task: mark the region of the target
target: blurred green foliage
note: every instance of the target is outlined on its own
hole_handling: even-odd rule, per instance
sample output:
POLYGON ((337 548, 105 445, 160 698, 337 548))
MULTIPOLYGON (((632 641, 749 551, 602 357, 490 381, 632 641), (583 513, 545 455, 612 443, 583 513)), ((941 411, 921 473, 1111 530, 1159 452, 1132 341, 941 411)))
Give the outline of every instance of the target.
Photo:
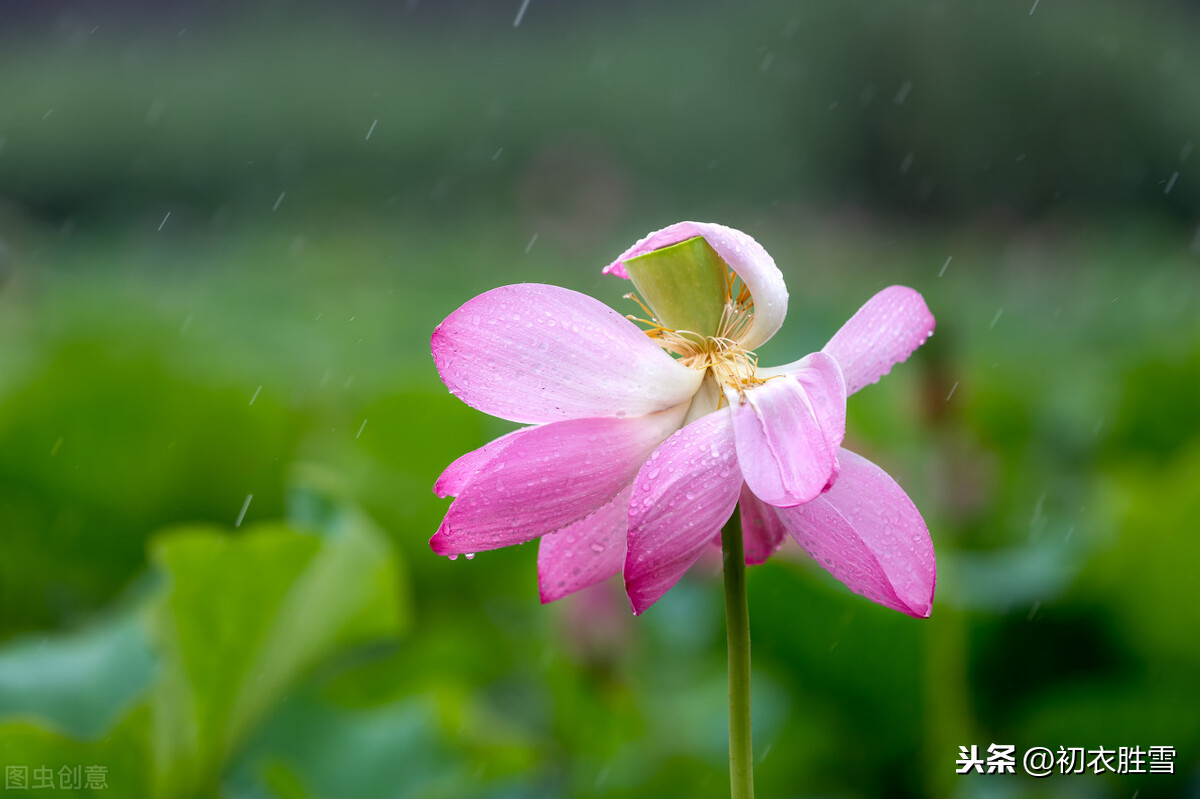
POLYGON ((469 297, 505 282, 562 284, 628 309, 599 268, 646 230, 686 217, 715 218, 753 233, 781 264, 793 298, 787 326, 761 352, 766 364, 814 350, 877 288, 902 282, 921 290, 938 319, 938 334, 908 363, 849 401, 849 445, 885 466, 912 495, 932 528, 941 576, 933 618, 918 623, 853 596, 791 551, 750 572, 757 777, 761 796, 1189 796, 1200 784, 1200 619, 1192 591, 1200 494, 1200 277, 1194 232, 1200 193, 1187 159, 1200 127, 1193 11, 1171 4, 860 3, 759 4, 739 10, 529 8, 520 28, 492 5, 363 15, 372 27, 267 6, 214 22, 197 12, 181 37, 162 18, 141 23, 87 12, 32 18, 0 35, 0 557, 0 766, 104 765, 110 796, 339 797, 721 796, 727 789, 720 581, 703 565, 636 621, 615 584, 539 607, 531 546, 447 562, 425 545, 446 507, 430 488, 447 462, 509 429, 445 394, 427 351, 433 326, 469 297), (959 745, 1176 746, 1176 774, 1027 778, 953 775, 959 745))
POLYGON ((360 7, 258 3, 214 19, 193 10, 194 24, 108 18, 80 10, 45 22, 50 38, 16 27, 3 39, 12 69, 0 74, 1 186, 32 208, 55 215, 162 216, 166 211, 235 214, 272 205, 283 189, 288 202, 322 206, 330 197, 362 203, 390 202, 413 215, 497 210, 517 201, 548 213, 547 225, 578 227, 577 214, 604 223, 615 198, 633 202, 639 211, 695 201, 728 209, 774 201, 859 206, 925 218, 1083 216, 1155 213, 1187 224, 1200 206, 1200 184, 1187 167, 1200 129, 1195 11, 1175 2, 1142 3, 1137 14, 1118 0, 1060 0, 1044 5, 937 0, 754 3, 732 15, 714 5, 608 10, 551 4, 513 28, 507 7, 459 1, 444 9, 360 7))
POLYGON ((0 664, 0 701, 14 718, 0 729, 6 757, 18 763, 48 763, 70 751, 74 764, 109 765, 108 783, 124 796, 214 795, 233 753, 312 665, 356 643, 396 636, 405 617, 396 558, 379 531, 354 510, 341 509, 323 519, 320 527, 305 526, 303 515, 291 524, 261 524, 232 539, 225 531, 196 526, 166 531, 150 544, 153 565, 149 577, 126 602, 128 607, 84 631, 9 648, 0 664))

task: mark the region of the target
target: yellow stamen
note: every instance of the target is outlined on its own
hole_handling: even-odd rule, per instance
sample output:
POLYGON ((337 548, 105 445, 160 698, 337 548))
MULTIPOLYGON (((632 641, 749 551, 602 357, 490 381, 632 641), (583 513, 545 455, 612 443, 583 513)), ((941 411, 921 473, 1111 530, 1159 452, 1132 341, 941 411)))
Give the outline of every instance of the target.
POLYGON ((652 312, 635 292, 626 293, 623 298, 634 301, 646 314, 651 321, 647 321, 630 316, 628 318, 657 326, 657 321, 654 317, 652 312))
MULTIPOLYGON (((739 344, 753 321, 754 307, 753 299, 747 287, 731 268, 727 274, 726 296, 716 335, 707 337, 691 331, 667 329, 656 318, 644 302, 634 293, 625 294, 625 298, 634 301, 648 315, 646 319, 629 315, 627 318, 646 326, 645 333, 686 366, 699 370, 710 370, 718 385, 734 389, 742 396, 749 389, 766 381, 756 376, 757 356, 739 344)), ((719 403, 725 402, 723 394, 719 403)))

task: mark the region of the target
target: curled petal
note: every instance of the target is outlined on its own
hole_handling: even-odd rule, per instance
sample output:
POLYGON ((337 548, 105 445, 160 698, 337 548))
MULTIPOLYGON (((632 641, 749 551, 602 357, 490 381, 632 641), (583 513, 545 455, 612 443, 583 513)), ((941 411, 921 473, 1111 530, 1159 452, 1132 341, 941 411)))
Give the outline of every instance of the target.
POLYGON ((599 301, 577 292, 543 284, 520 284, 497 288, 473 298, 445 319, 432 334, 431 347, 439 374, 451 392, 473 407, 491 415, 518 422, 539 423, 600 416, 631 417, 655 413, 688 400, 698 388, 703 374, 679 364, 633 323, 599 301))
POLYGON ((453 502, 430 545, 437 554, 452 555, 489 550, 520 543, 566 528, 608 504, 631 483, 641 464, 680 424, 687 406, 682 405, 667 411, 642 417, 577 419, 549 424, 525 431, 476 473, 453 502))
POLYGON ((827 488, 838 474, 837 451, 845 432, 845 388, 838 365, 832 358, 821 353, 814 353, 799 361, 793 375, 778 376, 741 394, 732 389, 725 390, 732 410, 738 457, 746 482, 757 497, 770 505, 788 507, 808 502, 827 488))
POLYGON ((930 614, 936 578, 936 564, 929 532, 919 512, 900 486, 879 467, 855 453, 842 449, 840 455, 841 473, 831 490, 806 504, 776 511, 789 533, 819 564, 850 589, 877 603, 915 617, 924 618, 930 614))
POLYGON ((624 571, 627 592, 635 614, 640 614, 669 590, 696 560, 732 514, 741 490, 742 479, 738 466, 731 419, 728 411, 718 411, 691 423, 662 444, 638 472, 630 501, 628 545, 624 571))
POLYGON ((592 585, 621 572, 625 559, 629 503, 632 484, 591 515, 561 530, 540 539, 538 557, 538 578, 541 601, 547 603, 592 585))
POLYGON ((489 462, 497 457, 521 435, 535 428, 530 427, 513 431, 490 442, 482 447, 466 453, 455 460, 446 468, 435 483, 434 492, 438 497, 458 496, 470 480, 489 462))
POLYGON ((740 344, 747 349, 754 349, 769 340, 781 326, 786 314, 788 294, 782 274, 771 257, 759 243, 743 232, 716 223, 680 222, 649 234, 616 258, 603 272, 625 278, 629 278, 624 265, 625 260, 676 244, 693 237, 702 236, 738 276, 749 291, 754 303, 754 318, 740 344))
POLYGON ((844 379, 839 365, 835 359, 824 353, 819 352, 810 354, 797 362, 797 367, 791 375, 802 387, 821 431, 835 455, 843 440, 845 432, 847 392, 844 379))
POLYGON ((743 532, 745 561, 749 565, 760 565, 779 549, 787 535, 787 531, 773 506, 768 505, 757 498, 746 484, 743 484, 738 504, 743 532))

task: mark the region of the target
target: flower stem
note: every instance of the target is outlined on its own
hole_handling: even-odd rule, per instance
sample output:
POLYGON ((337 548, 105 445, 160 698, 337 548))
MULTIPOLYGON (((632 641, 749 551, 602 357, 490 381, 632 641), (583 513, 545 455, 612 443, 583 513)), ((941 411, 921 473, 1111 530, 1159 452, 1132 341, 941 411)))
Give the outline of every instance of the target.
POLYGON ((732 799, 753 799, 753 768, 751 730, 750 671, 750 645, 748 611, 745 577, 745 563, 740 513, 736 510, 722 531, 728 658, 730 711, 730 774, 732 799))

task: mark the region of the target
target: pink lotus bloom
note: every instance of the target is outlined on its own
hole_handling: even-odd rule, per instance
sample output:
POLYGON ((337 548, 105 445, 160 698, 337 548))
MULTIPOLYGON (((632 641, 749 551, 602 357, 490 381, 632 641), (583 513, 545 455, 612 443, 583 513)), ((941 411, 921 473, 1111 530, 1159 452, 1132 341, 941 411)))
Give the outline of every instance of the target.
POLYGON ((475 297, 449 316, 433 333, 431 347, 440 376, 451 392, 479 411, 527 425, 455 460, 436 481, 436 494, 455 497, 430 544, 436 553, 453 557, 541 539, 537 564, 542 602, 552 601, 623 571, 632 610, 640 614, 670 589, 715 539, 740 502, 747 564, 763 563, 790 536, 848 588, 880 604, 916 617, 929 616, 937 574, 928 528, 909 497, 881 468, 842 447, 847 396, 878 380, 931 336, 935 321, 918 292, 897 285, 876 293, 819 351, 784 366, 760 368, 753 351, 773 336, 784 320, 788 293, 781 273, 768 253, 749 235, 717 224, 682 222, 653 233, 619 256, 604 272, 628 279, 626 261, 701 236, 727 268, 729 285, 717 333, 703 337, 653 324, 648 331, 589 296, 541 283, 504 286, 475 297))

